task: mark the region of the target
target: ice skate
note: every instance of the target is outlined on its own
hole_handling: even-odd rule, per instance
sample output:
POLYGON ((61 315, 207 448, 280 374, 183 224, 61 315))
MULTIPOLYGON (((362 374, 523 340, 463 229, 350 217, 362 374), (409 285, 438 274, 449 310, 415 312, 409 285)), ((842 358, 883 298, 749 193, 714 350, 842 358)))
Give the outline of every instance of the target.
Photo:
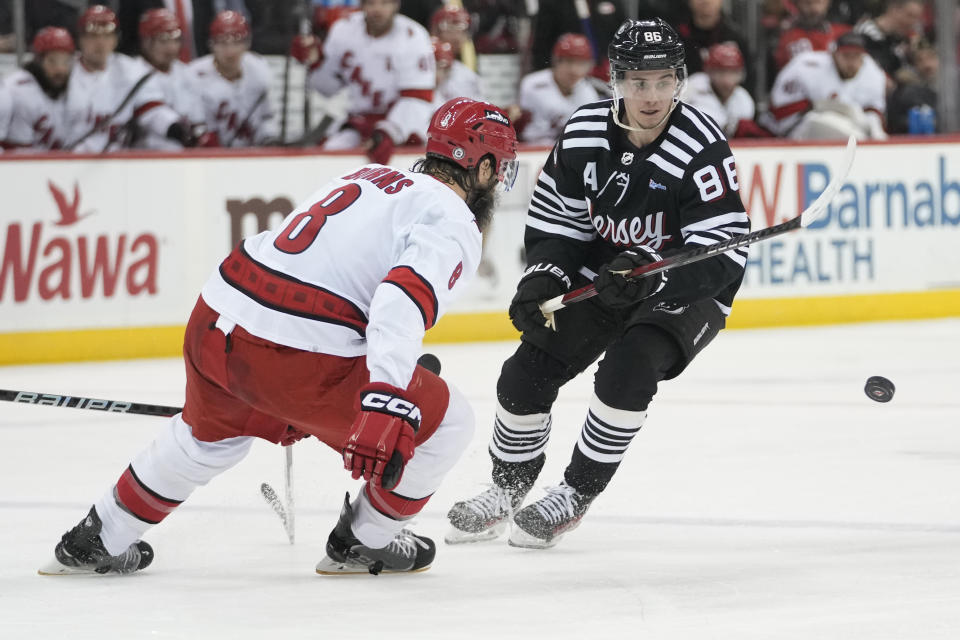
POLYGON ((579 493, 572 487, 563 482, 559 486, 546 488, 547 495, 519 511, 514 518, 514 526, 508 542, 511 546, 541 549, 554 547, 564 534, 577 528, 595 496, 585 496, 579 493))
POLYGON ((522 503, 527 492, 502 488, 495 484, 475 497, 454 504, 447 516, 451 524, 445 536, 445 543, 450 544, 470 543, 496 539, 506 530, 516 511, 522 503))
POLYGON ((316 573, 324 575, 365 574, 420 572, 429 569, 435 556, 435 545, 431 539, 416 534, 404 528, 386 547, 375 549, 365 546, 352 532, 353 511, 347 493, 339 521, 329 536, 326 548, 327 556, 316 565, 316 573))
POLYGON ((144 569, 151 564, 153 557, 153 549, 147 542, 137 541, 120 554, 115 556, 108 555, 100 536, 103 524, 93 506, 87 516, 76 526, 62 536, 54 551, 55 559, 49 564, 38 570, 39 575, 96 574, 118 573, 127 574, 144 569))

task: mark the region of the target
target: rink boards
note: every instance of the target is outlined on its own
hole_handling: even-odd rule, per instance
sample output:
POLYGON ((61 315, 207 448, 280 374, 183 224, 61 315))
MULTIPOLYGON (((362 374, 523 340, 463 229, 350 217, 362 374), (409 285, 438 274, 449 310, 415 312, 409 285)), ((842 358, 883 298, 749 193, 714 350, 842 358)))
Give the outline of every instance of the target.
MULTIPOLYGON (((211 151, 187 157, 136 154, 108 157, 0 156, 0 183, 3 194, 0 228, 0 364, 51 361, 176 355, 180 350, 183 325, 206 277, 239 239, 275 224, 330 176, 343 175, 365 159, 351 154, 320 155, 300 151, 239 153, 211 151)), ((960 138, 938 138, 935 143, 920 139, 884 144, 862 144, 848 179, 824 218, 808 230, 756 244, 751 250, 744 283, 727 326, 741 328, 938 317, 960 314, 960 138)), ((485 246, 485 257, 495 268, 495 278, 475 278, 458 305, 427 334, 427 341, 476 341, 517 337, 504 313, 521 270, 521 249, 526 206, 547 149, 523 150, 517 188, 504 196, 485 246)), ((741 144, 734 146, 739 190, 755 230, 795 216, 818 195, 829 180, 843 148, 838 145, 741 144)), ((417 157, 398 154, 392 164, 408 168, 417 157)), ((614 230, 628 237, 636 228, 614 230)))

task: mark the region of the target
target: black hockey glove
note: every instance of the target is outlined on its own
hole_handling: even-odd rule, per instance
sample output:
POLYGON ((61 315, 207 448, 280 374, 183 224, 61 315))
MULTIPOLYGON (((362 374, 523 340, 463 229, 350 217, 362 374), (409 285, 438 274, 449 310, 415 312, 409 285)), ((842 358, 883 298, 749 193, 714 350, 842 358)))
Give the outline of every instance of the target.
POLYGON ((188 125, 181 121, 177 121, 170 125, 167 131, 166 137, 179 143, 186 148, 190 148, 197 145, 197 138, 193 133, 192 128, 188 125))
POLYGON ((547 322, 538 305, 545 300, 567 292, 571 286, 571 280, 560 267, 549 263, 539 263, 531 266, 527 269, 518 284, 517 291, 511 302, 509 309, 509 316, 514 326, 522 332, 546 327, 547 322))
POLYGON ((631 249, 621 253, 600 268, 594 286, 601 302, 612 308, 621 308, 636 304, 662 290, 667 281, 667 272, 661 272, 650 276, 628 279, 623 274, 637 267, 663 259, 657 252, 641 244, 631 249))

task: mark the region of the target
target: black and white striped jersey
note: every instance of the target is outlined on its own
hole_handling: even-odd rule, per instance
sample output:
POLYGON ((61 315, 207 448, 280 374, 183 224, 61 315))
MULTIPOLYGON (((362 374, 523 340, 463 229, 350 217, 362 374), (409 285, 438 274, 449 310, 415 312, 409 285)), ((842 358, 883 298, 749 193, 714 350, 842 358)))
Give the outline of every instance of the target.
MULTIPOLYGON (((568 121, 540 174, 528 210, 525 239, 528 263, 554 262, 571 274, 578 271, 592 278, 599 266, 630 246, 645 245, 666 256, 684 246, 712 244, 749 232, 749 219, 740 196, 734 159, 725 137, 714 121, 699 110, 682 102, 674 110, 663 133, 652 143, 640 149, 627 140, 627 132, 613 121, 610 100, 583 105, 568 121)), ((670 271, 668 284, 656 297, 661 300, 682 303, 713 297, 727 315, 742 280, 748 252, 744 248, 670 271)))

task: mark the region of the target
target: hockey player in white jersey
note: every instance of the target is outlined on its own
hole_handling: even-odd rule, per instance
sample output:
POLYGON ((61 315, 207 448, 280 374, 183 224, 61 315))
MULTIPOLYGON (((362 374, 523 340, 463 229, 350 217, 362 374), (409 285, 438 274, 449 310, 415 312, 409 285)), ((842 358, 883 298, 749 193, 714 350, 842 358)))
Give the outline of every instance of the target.
POLYGON ((755 116, 755 103, 749 93, 741 86, 745 76, 745 67, 743 57, 736 43, 728 42, 711 45, 704 62, 704 72, 691 74, 682 99, 712 117, 728 138, 746 134, 753 134, 756 130, 753 120, 755 116))
POLYGON ((0 143, 6 149, 58 150, 64 148, 82 125, 86 110, 84 97, 68 89, 69 79, 73 66, 74 42, 68 31, 58 27, 45 27, 35 35, 31 47, 34 58, 24 68, 13 73, 5 79, 3 92, 9 101, 6 113, 0 107, 0 143))
POLYGON ((190 67, 199 85, 207 131, 216 134, 218 146, 239 147, 262 146, 276 142, 279 132, 275 109, 269 96, 271 77, 269 66, 262 57, 249 51, 251 36, 250 28, 245 17, 236 11, 224 11, 217 14, 210 27, 210 41, 212 53, 191 63, 190 67))
POLYGON ((581 105, 598 100, 599 96, 587 78, 594 64, 592 49, 586 37, 579 34, 568 33, 559 37, 552 51, 551 68, 530 73, 522 79, 519 92, 519 111, 511 110, 516 120, 525 124, 518 125, 521 140, 531 144, 552 145, 562 131, 567 120, 581 105))
POLYGON ((863 35, 848 31, 836 40, 836 48, 833 52, 812 51, 795 56, 778 75, 771 93, 769 111, 761 115, 760 123, 779 136, 797 139, 845 139, 854 134, 859 139, 885 139, 884 119, 886 108, 886 78, 884 72, 866 52, 863 35))
POLYGON ((323 144, 323 149, 334 150, 363 147, 372 162, 387 163, 396 145, 422 144, 433 107, 432 102, 436 79, 433 50, 427 30, 411 19, 398 13, 400 0, 361 0, 361 10, 335 22, 322 46, 311 36, 296 38, 290 54, 310 66, 309 85, 323 95, 330 96, 347 86, 348 93, 348 118, 341 129, 331 134, 323 144))
POLYGON ((154 132, 138 130, 131 145, 138 148, 174 151, 189 146, 210 146, 213 138, 206 132, 201 91, 196 81, 196 77, 179 58, 182 41, 181 27, 175 15, 168 9, 158 8, 145 11, 139 19, 138 32, 144 73, 152 71, 154 80, 161 89, 164 102, 180 116, 179 125, 183 130, 174 136, 157 136, 154 132))
POLYGON ((433 48, 436 67, 436 87, 433 98, 434 105, 438 107, 454 97, 468 97, 478 100, 483 100, 479 76, 463 63, 456 59, 452 44, 432 36, 431 41, 433 48))
POLYGON ((438 109, 429 126, 426 156, 409 171, 373 164, 346 171, 309 196, 276 229, 245 239, 209 277, 186 328, 184 349, 187 377, 185 410, 173 418, 55 548, 56 561, 45 572, 130 573, 150 565, 154 550, 140 539, 150 527, 164 519, 196 489, 243 459, 255 438, 287 444, 308 433, 342 454, 345 469, 367 481, 354 501, 347 500, 326 545, 327 556, 316 566, 319 573, 418 572, 432 565, 435 543, 405 528, 405 523, 422 509, 471 440, 474 415, 459 391, 417 364, 424 334, 466 287, 480 260, 481 230, 490 220, 498 184, 508 188, 516 175, 516 136, 505 114, 493 105, 459 98, 438 109))
POLYGON ((81 152, 99 153, 129 147, 138 129, 156 136, 186 139, 184 129, 178 126, 179 115, 164 102, 163 93, 151 70, 128 56, 114 52, 118 42, 118 21, 114 11, 103 5, 93 5, 82 14, 78 22, 80 57, 70 79, 70 92, 77 92, 86 96, 91 104, 84 124, 86 131, 70 144, 72 149, 81 152))
POLYGON ((660 19, 624 22, 608 45, 613 99, 584 105, 571 118, 542 168, 528 208, 525 241, 528 265, 508 310, 515 326, 523 332, 519 347, 503 366, 496 386, 497 406, 489 449, 493 464, 491 488, 450 508, 448 543, 494 539, 513 521, 509 542, 517 547, 548 548, 578 525, 595 499, 605 490, 645 421, 647 409, 660 384, 677 376, 722 330, 743 277, 747 253, 741 249, 648 277, 627 280, 623 274, 675 252, 697 248, 747 233, 750 223, 740 197, 735 162, 727 141, 712 119, 680 100, 686 73, 684 47, 676 31, 660 19), (552 408, 561 387, 600 358, 587 411, 561 482, 548 488, 544 496, 522 507, 544 464, 553 423, 552 408), (560 309, 548 326, 539 303, 593 281, 597 296, 560 309))

